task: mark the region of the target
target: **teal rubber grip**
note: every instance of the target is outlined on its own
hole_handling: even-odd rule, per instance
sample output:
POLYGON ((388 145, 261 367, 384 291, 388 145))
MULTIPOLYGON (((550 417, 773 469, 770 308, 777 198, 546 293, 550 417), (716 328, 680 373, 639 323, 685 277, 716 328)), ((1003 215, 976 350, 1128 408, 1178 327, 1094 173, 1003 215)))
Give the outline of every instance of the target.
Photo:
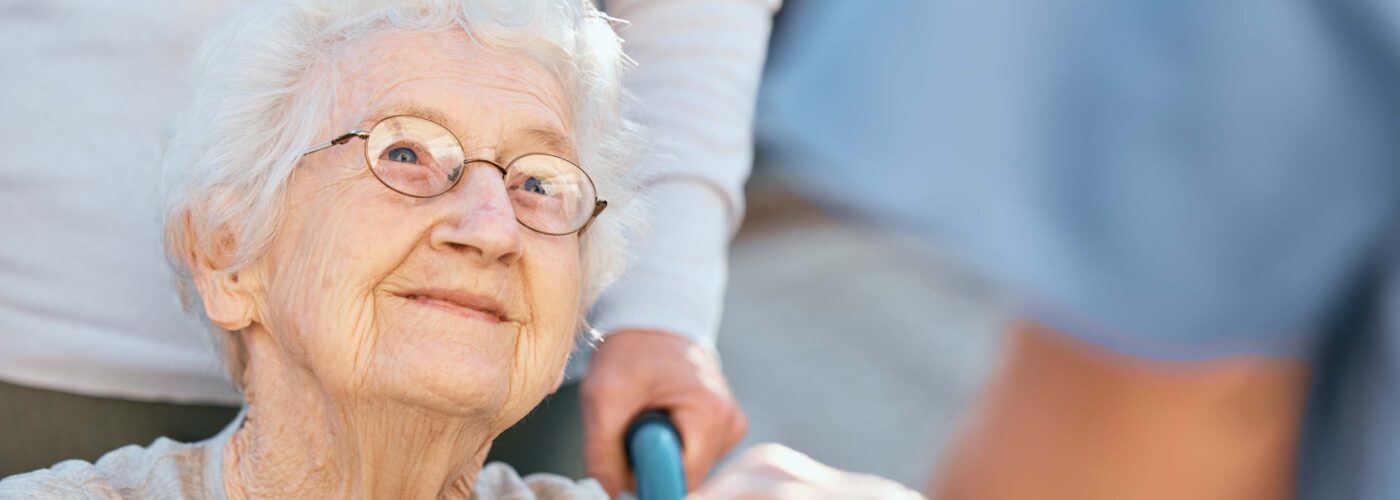
POLYGON ((641 414, 633 421, 625 435, 625 447, 636 480, 638 500, 682 500, 687 493, 682 453, 682 444, 678 433, 666 412, 657 410, 649 410, 641 414))

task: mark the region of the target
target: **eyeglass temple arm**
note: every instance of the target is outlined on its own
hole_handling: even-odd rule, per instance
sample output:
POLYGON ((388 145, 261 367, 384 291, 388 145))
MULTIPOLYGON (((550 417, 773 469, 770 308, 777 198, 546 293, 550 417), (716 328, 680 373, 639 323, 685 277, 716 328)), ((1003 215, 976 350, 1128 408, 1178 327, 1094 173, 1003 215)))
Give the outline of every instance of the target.
POLYGON ((359 129, 354 129, 329 141, 319 144, 313 146, 304 153, 303 156, 338 145, 348 142, 350 139, 358 137, 364 139, 369 136, 369 132, 359 129))
POLYGON ((600 214, 607 208, 608 204, 607 200, 599 200, 595 205, 593 213, 583 227, 580 228, 578 232, 581 236, 597 217, 600 214))

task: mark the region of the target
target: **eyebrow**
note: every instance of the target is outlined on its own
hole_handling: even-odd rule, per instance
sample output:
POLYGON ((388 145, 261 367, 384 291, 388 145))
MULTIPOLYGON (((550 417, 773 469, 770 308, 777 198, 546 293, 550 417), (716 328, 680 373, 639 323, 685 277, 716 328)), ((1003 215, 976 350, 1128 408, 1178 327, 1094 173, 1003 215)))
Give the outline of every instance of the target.
POLYGON ((379 114, 374 119, 377 121, 393 116, 406 115, 427 119, 448 128, 450 130, 460 130, 464 128, 461 123, 435 109, 425 107, 412 103, 390 106, 385 112, 379 114))
POLYGON ((577 157, 570 139, 557 131, 551 129, 541 128, 528 128, 523 131, 526 136, 548 149, 547 153, 551 153, 577 161, 577 157))
MULTIPOLYGON (((542 127, 528 127, 519 132, 527 139, 545 148, 545 151, 525 151, 550 153, 578 162, 576 151, 570 138, 555 129, 542 127)), ((470 130, 465 124, 435 109, 409 102, 390 106, 375 117, 375 121, 398 115, 409 115, 427 119, 442 125, 455 133, 470 130)))

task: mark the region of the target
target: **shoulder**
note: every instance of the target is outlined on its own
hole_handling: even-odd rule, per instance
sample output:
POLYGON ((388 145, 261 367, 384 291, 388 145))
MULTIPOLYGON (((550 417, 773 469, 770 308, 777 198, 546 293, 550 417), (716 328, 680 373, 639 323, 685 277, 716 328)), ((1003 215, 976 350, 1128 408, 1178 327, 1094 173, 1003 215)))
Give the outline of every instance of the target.
POLYGON ((49 468, 13 476, 0 480, 0 498, 198 498, 203 496, 202 472, 206 454, 203 444, 185 444, 160 437, 148 447, 129 445, 107 453, 94 463, 77 460, 63 461, 49 468))
POLYGON ((510 499, 531 500, 607 500, 607 494, 594 479, 573 480, 559 475, 541 473, 531 474, 522 478, 513 468, 504 463, 494 462, 485 465, 478 475, 472 498, 476 500, 510 499))
POLYGON ((47 468, 8 477, 0 481, 0 498, 34 499, 45 498, 120 498, 118 490, 98 472, 93 464, 79 460, 68 460, 47 468))

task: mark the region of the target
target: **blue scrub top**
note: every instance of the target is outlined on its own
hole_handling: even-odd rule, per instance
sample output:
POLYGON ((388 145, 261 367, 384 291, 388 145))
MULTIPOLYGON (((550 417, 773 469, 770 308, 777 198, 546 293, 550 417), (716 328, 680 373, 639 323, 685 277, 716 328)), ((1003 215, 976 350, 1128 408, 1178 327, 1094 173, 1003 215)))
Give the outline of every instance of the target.
POLYGON ((1026 315, 1096 344, 1128 354, 1160 359, 1200 359, 1240 355, 1306 358, 1320 371, 1310 404, 1300 475, 1302 498, 1400 498, 1400 423, 1400 401, 1394 392, 1400 352, 1400 241, 1395 240, 1400 204, 1400 1, 1017 1, 919 1, 913 2, 789 1, 774 46, 758 112, 759 141, 774 162, 818 198, 939 244, 1025 299, 1026 315))

